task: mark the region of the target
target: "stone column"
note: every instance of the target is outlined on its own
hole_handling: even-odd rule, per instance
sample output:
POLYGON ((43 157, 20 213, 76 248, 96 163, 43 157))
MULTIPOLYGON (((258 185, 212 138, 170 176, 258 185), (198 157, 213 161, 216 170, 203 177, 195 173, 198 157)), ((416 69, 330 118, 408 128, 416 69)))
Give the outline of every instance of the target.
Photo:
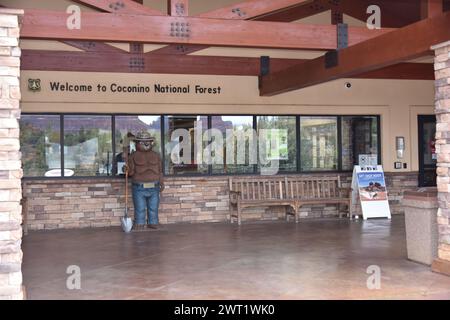
POLYGON ((19 38, 19 22, 24 11, 0 8, 0 299, 24 299, 24 294, 21 269, 22 261, 21 241, 22 237, 22 230, 21 225, 22 219, 20 202, 22 197, 21 190, 21 181, 22 175, 18 120, 20 116, 20 58, 21 52, 18 44, 19 38))
POLYGON ((450 216, 450 41, 431 47, 435 52, 435 111, 437 119, 436 146, 437 158, 437 173, 438 197, 439 207, 438 211, 439 245, 438 258, 433 262, 432 269, 433 271, 450 275, 450 226, 449 222, 450 216))

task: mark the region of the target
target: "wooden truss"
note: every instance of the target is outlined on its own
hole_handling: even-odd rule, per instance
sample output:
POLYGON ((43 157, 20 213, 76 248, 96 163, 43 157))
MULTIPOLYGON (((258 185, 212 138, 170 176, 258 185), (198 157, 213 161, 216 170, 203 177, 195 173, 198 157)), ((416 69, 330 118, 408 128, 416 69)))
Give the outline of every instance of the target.
POLYGON ((101 12, 82 12, 81 29, 70 30, 67 26, 68 13, 30 9, 25 11, 21 33, 22 39, 44 39, 59 40, 84 52, 61 51, 23 50, 22 70, 35 70, 163 73, 261 76, 260 87, 261 95, 272 95, 344 77, 399 79, 433 79, 433 68, 431 64, 407 63, 408 60, 428 54, 431 46, 450 39, 450 16, 446 11, 450 6, 448 0, 404 0, 400 1, 338 0, 250 0, 189 17, 189 0, 168 0, 167 13, 144 6, 140 0, 72 0, 95 9, 101 12), (269 74, 262 74, 261 60, 257 58, 201 56, 188 54, 210 47, 221 46, 307 50, 320 50, 330 54, 312 60, 290 59, 270 59, 269 74), (365 27, 348 27, 345 47, 338 40, 338 31, 344 14, 363 20, 367 19, 367 6, 373 3, 379 5, 383 11, 382 29, 369 30, 365 27), (332 10, 330 25, 316 25, 293 22, 299 19, 332 10), (167 44, 167 46, 144 54, 143 43, 167 44), (130 51, 125 51, 103 42, 130 42, 130 51))

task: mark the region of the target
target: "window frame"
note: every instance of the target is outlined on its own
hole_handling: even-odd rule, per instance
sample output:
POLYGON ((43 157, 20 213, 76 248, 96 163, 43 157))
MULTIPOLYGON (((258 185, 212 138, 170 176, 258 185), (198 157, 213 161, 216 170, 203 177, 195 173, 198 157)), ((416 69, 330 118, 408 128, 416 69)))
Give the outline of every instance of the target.
MULTIPOLYGON (((253 117, 253 129, 257 131, 257 116, 295 117, 296 127, 296 146, 297 150, 296 155, 297 171, 281 171, 276 175, 305 175, 324 174, 349 173, 353 170, 342 170, 342 117, 375 117, 377 120, 377 136, 378 162, 381 163, 382 159, 381 118, 380 114, 296 114, 269 114, 265 113, 251 114, 222 114, 212 113, 204 114, 200 113, 196 114, 186 113, 169 113, 165 114, 157 113, 83 113, 69 112, 65 113, 61 112, 23 112, 22 115, 31 116, 59 116, 60 126, 61 160, 61 177, 29 176, 24 175, 23 179, 28 180, 75 180, 98 179, 98 180, 124 178, 114 173, 108 176, 78 176, 64 177, 64 116, 107 116, 111 117, 111 123, 112 153, 116 154, 116 117, 125 116, 159 116, 161 122, 160 126, 161 134, 161 161, 165 163, 166 152, 165 151, 166 142, 165 131, 165 118, 168 116, 200 116, 207 117, 208 129, 211 129, 212 119, 213 116, 244 116, 253 117), (301 117, 337 117, 337 127, 338 161, 337 170, 301 171, 301 117)), ((258 165, 254 164, 252 173, 212 173, 212 165, 208 165, 207 173, 192 173, 179 175, 169 174, 164 169, 163 176, 176 178, 191 177, 206 177, 210 176, 214 177, 233 176, 250 176, 258 174, 258 165)))
MULTIPOLYGON (((166 141, 165 132, 165 125, 164 127, 166 117, 174 116, 185 117, 193 116, 200 117, 207 117, 207 128, 206 130, 210 129, 211 123, 211 118, 213 115, 209 114, 205 114, 197 113, 199 114, 176 113, 169 113, 167 114, 161 115, 161 119, 162 123, 161 128, 161 145, 165 147, 161 150, 161 157, 163 168, 163 176, 168 177, 204 177, 213 176, 212 171, 212 166, 208 165, 206 173, 200 173, 174 174, 167 174, 165 168, 165 154, 166 156, 165 148, 166 141)), ((141 115, 151 115, 149 114, 138 114, 141 115)))

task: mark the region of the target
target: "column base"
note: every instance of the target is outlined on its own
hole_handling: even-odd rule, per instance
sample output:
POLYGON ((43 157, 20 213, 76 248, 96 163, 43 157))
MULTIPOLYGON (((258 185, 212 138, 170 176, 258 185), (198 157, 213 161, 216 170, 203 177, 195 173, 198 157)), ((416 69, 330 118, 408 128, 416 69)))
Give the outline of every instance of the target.
POLYGON ((434 260, 431 267, 432 271, 438 273, 450 276, 450 261, 444 260, 437 258, 439 259, 434 260))

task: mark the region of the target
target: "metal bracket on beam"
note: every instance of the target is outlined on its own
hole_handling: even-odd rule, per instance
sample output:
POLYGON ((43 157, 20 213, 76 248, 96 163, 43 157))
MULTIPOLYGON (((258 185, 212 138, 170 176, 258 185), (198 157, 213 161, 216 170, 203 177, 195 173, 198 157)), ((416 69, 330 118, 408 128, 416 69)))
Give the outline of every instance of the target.
POLYGON ((258 80, 258 84, 259 88, 262 88, 262 77, 268 75, 270 72, 270 57, 268 56, 261 56, 260 59, 260 74, 258 80))
POLYGON ((142 57, 131 57, 129 63, 129 69, 132 71, 143 71, 145 68, 145 59, 142 57))
POLYGON ((190 24, 187 22, 171 22, 170 36, 172 37, 183 38, 189 38, 191 29, 190 28, 190 24))
POLYGON ((182 3, 176 3, 175 5, 176 11, 176 15, 179 16, 184 16, 185 14, 185 5, 182 3))
POLYGON ((337 50, 333 50, 335 51, 330 51, 325 54, 325 68, 328 69, 334 67, 336 67, 339 63, 339 51, 337 50))
POLYGON ((348 25, 344 23, 341 23, 337 24, 337 48, 338 50, 343 49, 348 47, 348 25))
POLYGON ((269 74, 270 72, 270 57, 268 56, 261 56, 260 59, 260 76, 264 76, 269 74))
POLYGON ((90 50, 96 47, 96 43, 91 41, 87 41, 89 42, 81 42, 83 48, 87 49, 85 50, 90 50))
POLYGON ((117 11, 122 9, 125 8, 125 4, 123 3, 124 2, 118 1, 114 3, 110 3, 109 7, 114 11, 117 11))
POLYGON ((348 47, 348 25, 343 23, 339 23, 336 27, 337 27, 337 50, 327 52, 325 55, 325 68, 329 69, 330 68, 336 67, 339 63, 339 50, 344 49, 348 47))
POLYGON ((182 45, 177 45, 176 48, 177 51, 183 53, 187 52, 188 50, 188 48, 186 46, 182 45))
POLYGON ((343 16, 342 12, 336 11, 332 11, 332 24, 338 25, 339 24, 343 24, 343 16))
POLYGON ((244 18, 247 14, 247 13, 243 11, 242 12, 240 8, 234 8, 230 11, 235 14, 242 18, 244 18))
POLYGON ((138 53, 143 53, 144 47, 143 49, 143 44, 139 43, 132 43, 130 47, 131 47, 130 49, 132 50, 129 50, 133 53, 137 54, 138 53))

